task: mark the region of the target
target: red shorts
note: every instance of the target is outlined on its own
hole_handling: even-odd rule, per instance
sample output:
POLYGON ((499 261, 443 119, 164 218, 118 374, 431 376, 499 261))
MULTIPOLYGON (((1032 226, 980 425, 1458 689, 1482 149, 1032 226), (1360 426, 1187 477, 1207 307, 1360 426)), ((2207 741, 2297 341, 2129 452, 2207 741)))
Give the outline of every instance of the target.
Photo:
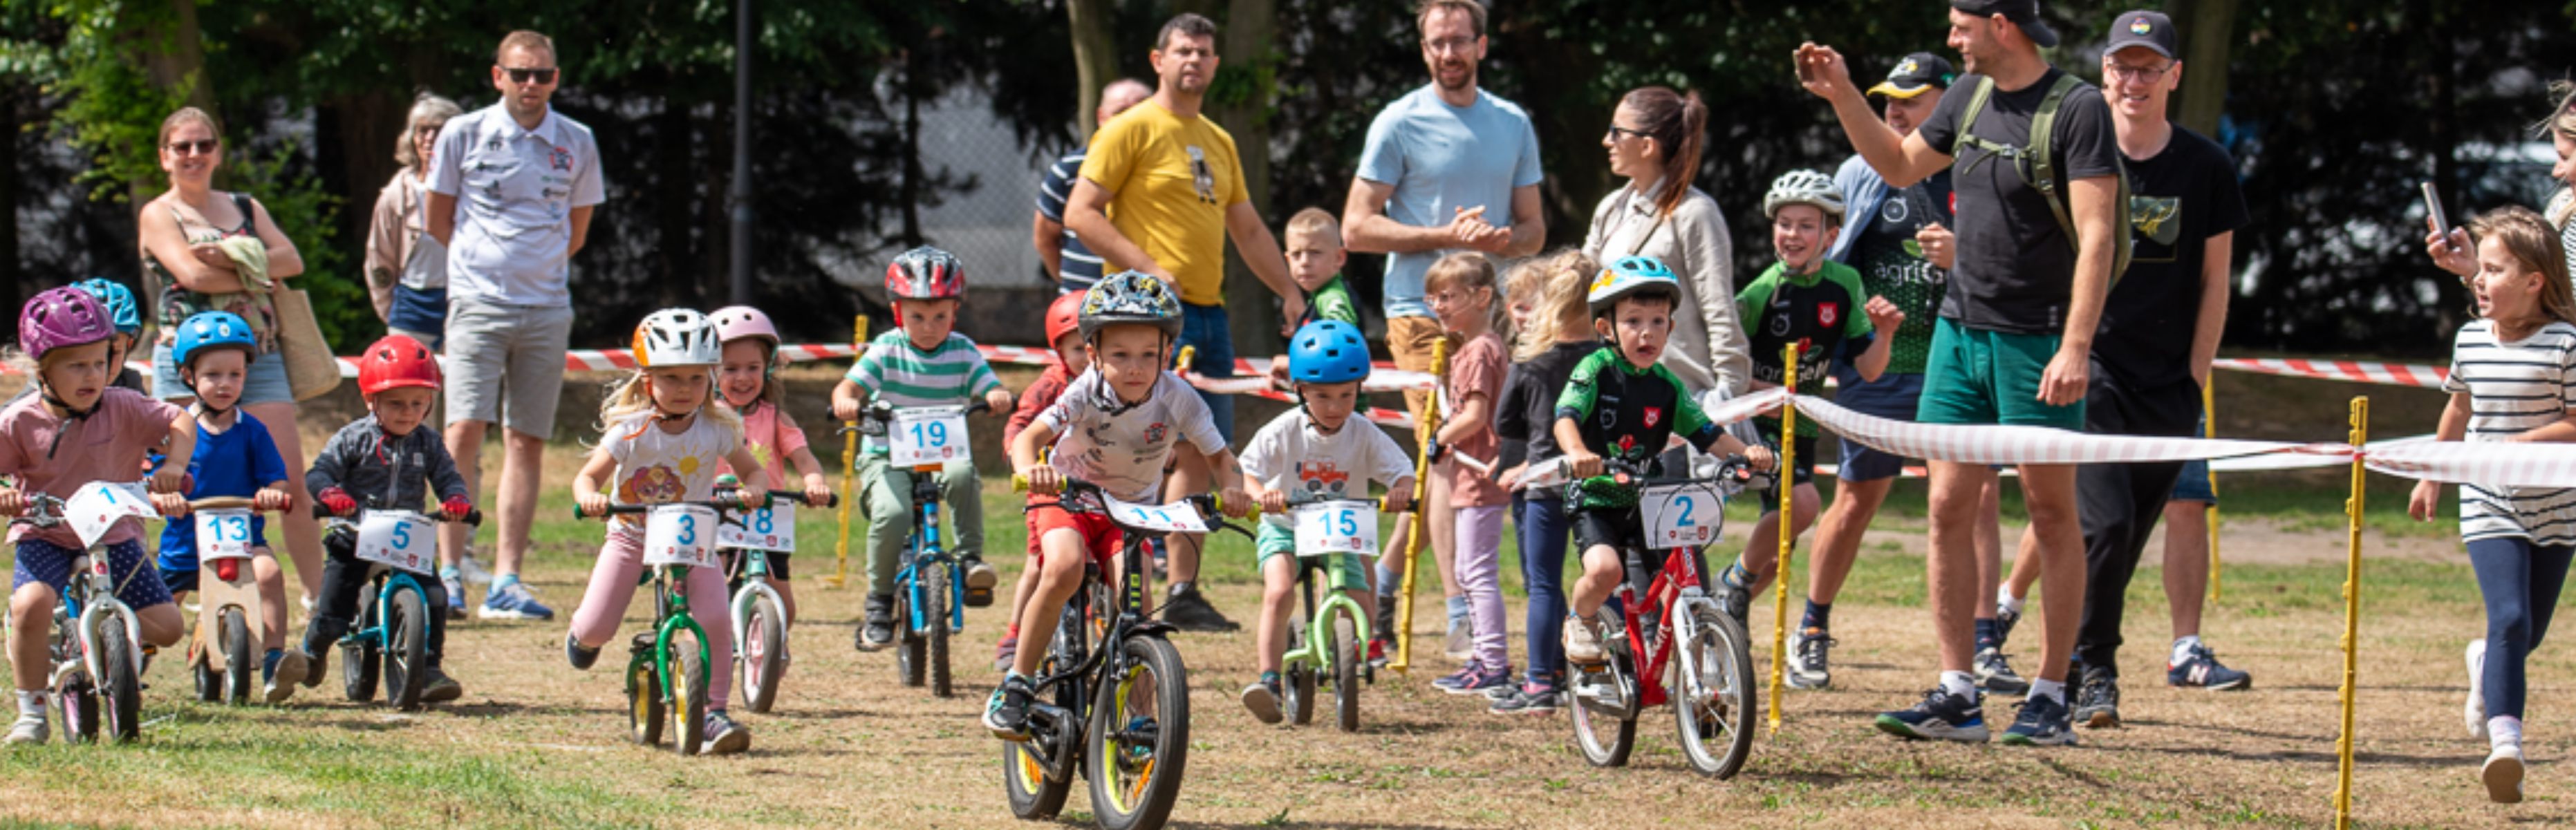
POLYGON ((1041 502, 1030 507, 1025 514, 1032 567, 1043 567, 1044 555, 1040 542, 1043 536, 1055 529, 1070 529, 1078 534, 1093 562, 1108 574, 1123 542, 1123 531, 1105 516, 1095 513, 1069 511, 1051 502, 1041 502))

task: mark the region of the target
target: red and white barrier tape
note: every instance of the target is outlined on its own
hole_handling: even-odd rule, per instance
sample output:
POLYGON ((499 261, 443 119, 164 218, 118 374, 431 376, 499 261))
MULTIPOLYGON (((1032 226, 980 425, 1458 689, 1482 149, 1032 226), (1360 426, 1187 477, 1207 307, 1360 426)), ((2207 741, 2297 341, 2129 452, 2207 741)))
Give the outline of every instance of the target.
POLYGON ((2447 374, 2447 367, 2365 361, 2288 359, 2218 358, 2212 365, 2217 368, 2266 374, 2429 388, 2438 388, 2447 374))

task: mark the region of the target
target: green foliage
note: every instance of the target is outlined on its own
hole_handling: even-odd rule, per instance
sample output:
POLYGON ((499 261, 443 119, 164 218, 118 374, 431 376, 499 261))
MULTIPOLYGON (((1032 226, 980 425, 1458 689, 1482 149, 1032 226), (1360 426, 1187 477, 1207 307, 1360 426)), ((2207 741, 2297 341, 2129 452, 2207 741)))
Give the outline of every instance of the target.
POLYGON ((160 176, 155 150, 161 120, 182 105, 200 78, 193 74, 167 90, 154 84, 144 68, 143 51, 168 47, 168 35, 152 36, 169 22, 169 7, 143 4, 131 10, 116 0, 67 0, 44 10, 66 26, 64 42, 58 51, 12 38, 0 44, 0 55, 26 55, 18 60, 0 59, 66 97, 66 103, 56 114, 54 129, 73 146, 92 156, 94 165, 79 180, 93 185, 90 198, 123 201, 130 186, 160 176))
POLYGON ((305 265, 304 274, 287 282, 289 286, 307 291, 323 334, 335 346, 335 353, 349 353, 367 344, 380 327, 356 267, 346 264, 353 259, 334 243, 336 214, 345 200, 326 191, 315 173, 294 164, 301 148, 291 141, 277 147, 264 158, 246 151, 228 159, 223 169, 228 180, 217 186, 254 195, 295 246, 305 265))

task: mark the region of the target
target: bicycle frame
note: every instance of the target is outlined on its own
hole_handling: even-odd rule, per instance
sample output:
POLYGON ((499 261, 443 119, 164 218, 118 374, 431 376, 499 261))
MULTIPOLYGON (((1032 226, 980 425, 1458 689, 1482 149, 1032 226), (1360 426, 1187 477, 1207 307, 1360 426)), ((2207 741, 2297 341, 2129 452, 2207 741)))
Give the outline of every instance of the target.
POLYGON ((117 624, 123 626, 128 642, 139 646, 128 651, 138 678, 143 670, 143 642, 139 621, 131 609, 115 597, 115 589, 104 546, 89 548, 84 557, 91 562, 87 573, 74 580, 62 597, 58 598, 70 617, 76 619, 75 633, 79 638, 80 662, 56 668, 55 674, 58 681, 66 669, 76 667, 93 679, 106 677, 96 643, 103 638, 104 625, 117 624))
POLYGON ((755 549, 727 549, 737 560, 742 582, 731 598, 729 619, 738 651, 746 639, 745 626, 753 607, 760 598, 766 597, 783 609, 785 603, 768 581, 767 551, 755 549))
MULTIPOLYGON (((1662 673, 1673 655, 1689 648, 1690 626, 1674 626, 1675 615, 1692 604, 1709 601, 1699 577, 1696 551, 1685 548, 1669 549, 1663 567, 1658 570, 1641 593, 1630 580, 1624 580, 1615 593, 1620 598, 1628 653, 1635 656, 1637 699, 1631 702, 1630 710, 1660 706, 1668 702, 1668 692, 1661 684, 1662 673), (1642 620, 1651 607, 1655 629, 1650 647, 1642 620)), ((1640 551, 1623 551, 1624 559, 1640 551)))
MULTIPOLYGON (((652 655, 655 666, 670 665, 671 646, 677 633, 687 632, 693 635, 701 665, 711 666, 705 631, 689 613, 687 590, 673 588, 675 583, 685 587, 686 572, 690 565, 661 565, 648 568, 648 581, 654 587, 657 617, 652 655)), ((673 685, 675 681, 667 672, 655 672, 659 681, 659 692, 665 700, 677 702, 673 685)), ((642 656, 630 657, 630 672, 634 661, 642 656)))
MULTIPOLYGON (((1142 569, 1149 566, 1145 552, 1149 534, 1121 525, 1120 571, 1113 595, 1117 600, 1106 609, 1093 609, 1091 601, 1092 590, 1106 578, 1092 562, 1085 565, 1085 580, 1065 608, 1058 627, 1083 625, 1090 613, 1105 613, 1099 642, 1074 664, 1032 680, 1031 724, 1043 726, 1058 738, 1052 742, 1032 740, 1031 746, 1048 748, 1036 753, 1049 781, 1060 781, 1071 775, 1080 758, 1078 752, 1059 750, 1080 746, 1079 731, 1087 718, 1087 712, 1067 710, 1044 701, 1059 684, 1078 683, 1085 694, 1075 695, 1076 701, 1094 701, 1105 687, 1129 673, 1124 649, 1113 646, 1135 637, 1161 637, 1176 629, 1145 614, 1142 569)), ((1066 511, 1107 513, 1070 505, 1066 511)), ((1059 506, 1070 497, 1059 493, 1059 506)))
POLYGON ((913 497, 917 513, 912 548, 896 574, 896 583, 905 592, 908 618, 906 623, 911 631, 926 632, 933 621, 925 616, 929 599, 919 579, 920 568, 943 567, 948 570, 949 618, 946 622, 951 631, 961 631, 964 624, 964 567, 961 561, 942 546, 939 533, 940 476, 942 465, 913 466, 913 497))
POLYGON ((376 602, 365 614, 371 623, 342 637, 341 643, 358 643, 381 648, 390 645, 391 637, 385 626, 383 609, 391 607, 397 592, 408 590, 422 597, 422 607, 429 608, 427 592, 411 573, 379 564, 374 580, 377 594, 376 602))
POLYGON ((1324 651, 1334 609, 1346 609, 1355 623, 1354 642, 1364 644, 1368 642, 1372 634, 1370 617, 1357 602, 1341 591, 1333 590, 1324 572, 1330 561, 1328 557, 1300 557, 1298 583, 1320 587, 1325 598, 1320 601, 1312 600, 1312 592, 1300 591, 1301 601, 1305 604, 1306 636, 1301 647, 1283 653, 1282 667, 1300 663, 1309 663, 1329 669, 1333 657, 1324 651))

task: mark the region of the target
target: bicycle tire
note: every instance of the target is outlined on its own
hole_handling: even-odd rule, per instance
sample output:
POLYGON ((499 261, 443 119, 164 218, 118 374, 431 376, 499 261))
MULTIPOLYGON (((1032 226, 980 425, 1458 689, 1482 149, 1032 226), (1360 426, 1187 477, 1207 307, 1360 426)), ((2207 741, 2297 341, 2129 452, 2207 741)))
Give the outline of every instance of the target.
MULTIPOLYGON (((1578 745, 1587 762, 1598 767, 1625 766, 1634 747, 1636 720, 1635 716, 1617 717, 1594 710, 1579 699, 1571 701, 1573 727, 1578 745)), ((1610 657, 1612 665, 1600 671, 1609 676, 1594 679, 1590 682, 1619 682, 1628 671, 1625 654, 1615 654, 1610 657)), ((1586 682, 1578 669, 1575 682, 1586 682)))
POLYGON ((682 638, 674 636, 671 643, 670 656, 666 669, 674 680, 672 713, 675 717, 673 746, 675 753, 684 756, 700 755, 706 739, 706 715, 709 704, 710 669, 705 658, 706 644, 701 637, 682 638))
POLYGON ((1694 604, 1693 609, 1693 649, 1676 675, 1675 706, 1677 733, 1686 758, 1694 769, 1723 781, 1739 772, 1749 756, 1755 731, 1755 694, 1747 636, 1741 626, 1730 616, 1707 604, 1694 604), (1713 736, 1724 735, 1723 750, 1711 747, 1713 736))
POLYGON ((1333 618, 1326 629, 1326 652, 1329 656, 1334 688, 1334 707, 1337 726, 1346 733, 1356 733, 1359 727, 1361 682, 1358 668, 1364 656, 1358 635, 1359 624, 1354 611, 1345 606, 1336 606, 1332 613, 1333 618))
POLYGON ((86 678, 68 678, 55 689, 55 704, 59 711, 67 738, 73 742, 88 743, 96 741, 100 732, 100 697, 86 678))
POLYGON ((927 660, 925 639, 920 631, 913 629, 910 620, 912 586, 899 581, 894 596, 892 617, 896 630, 896 655, 899 681, 903 686, 918 687, 925 685, 927 679, 924 667, 927 660))
POLYGON ((244 705, 251 699, 258 670, 256 659, 253 655, 247 622, 240 608, 228 607, 219 612, 218 633, 226 664, 222 674, 222 703, 234 706, 244 705))
POLYGON ((111 616, 105 620, 100 639, 100 662, 104 676, 101 690, 104 727, 116 743, 131 742, 139 737, 141 721, 140 701, 141 685, 127 632, 120 619, 111 616))
POLYGON ((923 572, 922 590, 927 600, 925 619, 928 623, 926 635, 925 666, 931 692, 935 697, 948 698, 954 695, 950 647, 951 588, 948 583, 949 570, 945 565, 936 565, 923 572))
POLYGON ((385 629, 388 638, 383 660, 384 690, 387 704, 399 711, 413 711, 420 708, 426 673, 426 604, 420 591, 397 588, 385 616, 385 629))
POLYGON ((1090 717, 1085 766, 1095 820, 1105 830, 1137 830, 1163 827, 1175 805, 1184 775, 1188 745, 1188 683, 1178 649, 1160 637, 1131 637, 1118 645, 1130 666, 1140 669, 1122 682, 1102 683, 1090 717), (1150 675, 1154 736, 1141 756, 1117 737, 1129 731, 1126 701, 1132 697, 1140 675, 1150 675), (1133 764, 1133 782, 1128 773, 1133 764))
POLYGON ((746 691, 751 712, 769 713, 775 704, 787 662, 787 628, 785 619, 777 601, 764 594, 755 598, 743 628, 747 642, 738 645, 741 681, 735 684, 746 691))
POLYGON ((660 674, 649 652, 631 656, 625 676, 625 687, 630 721, 629 736, 635 743, 645 746, 657 746, 661 738, 667 715, 660 682, 660 674))

